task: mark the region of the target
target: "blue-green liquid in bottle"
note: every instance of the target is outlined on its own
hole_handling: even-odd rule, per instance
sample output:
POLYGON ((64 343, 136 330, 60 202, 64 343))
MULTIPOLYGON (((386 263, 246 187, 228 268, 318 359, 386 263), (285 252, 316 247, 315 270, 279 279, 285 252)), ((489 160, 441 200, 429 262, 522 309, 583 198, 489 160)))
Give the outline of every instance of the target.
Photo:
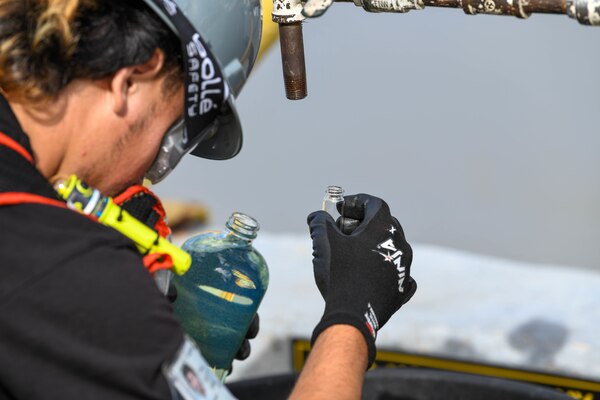
POLYGON ((173 277, 173 283, 177 289, 177 299, 174 303, 174 310, 186 333, 195 340, 208 363, 215 368, 218 376, 224 378, 231 365, 234 358, 244 339, 249 326, 267 289, 269 277, 265 260, 252 246, 251 240, 256 236, 258 228, 256 221, 242 214, 235 213, 227 223, 228 230, 221 232, 206 232, 193 237, 186 241, 182 247, 192 256, 192 266, 185 275, 173 277))

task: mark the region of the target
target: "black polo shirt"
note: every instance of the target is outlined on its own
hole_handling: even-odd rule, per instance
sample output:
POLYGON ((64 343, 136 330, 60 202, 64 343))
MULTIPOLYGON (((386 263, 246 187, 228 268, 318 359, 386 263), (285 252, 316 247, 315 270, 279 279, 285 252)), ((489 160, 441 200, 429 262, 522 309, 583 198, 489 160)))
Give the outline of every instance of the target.
MULTIPOLYGON (((170 391, 161 370, 162 363, 172 359, 183 340, 183 334, 169 303, 158 290, 153 280, 142 264, 142 259, 131 241, 115 231, 67 209, 36 204, 0 207, 0 399, 170 399, 170 391)), ((13 150, 0 146, 0 192, 26 192, 56 199, 54 190, 36 168, 13 150)), ((4 98, 0 98, 0 130, 31 152, 29 141, 4 98)))

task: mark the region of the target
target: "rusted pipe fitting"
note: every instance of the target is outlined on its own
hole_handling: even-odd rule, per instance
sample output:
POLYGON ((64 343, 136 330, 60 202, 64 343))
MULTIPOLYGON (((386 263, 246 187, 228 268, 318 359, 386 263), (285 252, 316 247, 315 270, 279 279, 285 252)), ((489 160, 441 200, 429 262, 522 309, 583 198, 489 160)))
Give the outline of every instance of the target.
POLYGON ((302 25, 302 21, 292 23, 280 23, 279 26, 281 51, 284 81, 286 93, 286 97, 291 100, 300 100, 307 97, 307 86, 305 62, 302 25))
POLYGON ((567 14, 572 18, 576 19, 582 24, 587 25, 600 26, 600 0, 567 0, 567 14))
POLYGON ((405 13, 412 10, 420 10, 424 8, 423 0, 353 0, 354 4, 361 7, 367 11, 377 13, 381 12, 394 13, 405 13))
POLYGON ((524 4, 527 0, 463 0, 462 5, 464 12, 471 15, 481 14, 504 15, 510 15, 525 19, 529 17, 530 13, 526 11, 524 4))
POLYGON ((303 5, 301 0, 273 0, 273 7, 272 18, 273 22, 281 24, 282 23, 302 22, 305 18, 302 14, 303 5))
POLYGON ((280 40, 283 74, 286 93, 286 97, 291 100, 299 100, 307 97, 307 85, 303 39, 302 22, 305 18, 302 14, 303 4, 301 0, 273 0, 273 10, 272 17, 273 21, 279 24, 280 40))
POLYGON ((521 18, 526 18, 533 13, 542 13, 563 14, 567 13, 566 0, 472 0, 423 0, 425 6, 438 7, 461 8, 468 14, 472 15, 479 14, 505 15, 514 16, 521 18))
POLYGON ((454 8, 461 8, 462 6, 462 1, 460 0, 424 0, 424 5, 427 6, 435 7, 454 8))

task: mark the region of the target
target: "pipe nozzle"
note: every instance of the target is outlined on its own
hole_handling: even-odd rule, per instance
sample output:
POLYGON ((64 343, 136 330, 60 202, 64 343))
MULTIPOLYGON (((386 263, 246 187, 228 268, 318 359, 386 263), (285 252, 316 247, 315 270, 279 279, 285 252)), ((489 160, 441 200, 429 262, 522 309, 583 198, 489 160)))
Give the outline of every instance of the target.
POLYGON ((286 93, 286 97, 291 100, 300 100, 307 97, 307 87, 302 25, 302 22, 293 22, 291 23, 279 23, 280 40, 284 81, 286 93))

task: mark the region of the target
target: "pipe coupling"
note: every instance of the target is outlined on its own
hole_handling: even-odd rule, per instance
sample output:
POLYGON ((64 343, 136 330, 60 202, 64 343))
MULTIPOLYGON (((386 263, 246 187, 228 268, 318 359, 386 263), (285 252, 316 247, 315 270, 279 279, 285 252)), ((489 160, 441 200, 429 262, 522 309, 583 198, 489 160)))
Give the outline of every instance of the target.
POLYGON ((481 14, 502 15, 516 16, 516 17, 524 19, 528 18, 531 14, 525 10, 529 0, 462 0, 462 7, 465 13, 471 15, 481 14))
POLYGON ((280 24, 290 24, 303 21, 306 19, 302 14, 303 4, 301 0, 273 0, 273 7, 272 18, 273 22, 280 24))
POLYGON ((394 13, 405 13, 412 10, 422 10, 425 6, 422 0, 354 0, 355 5, 362 7, 367 11, 377 13, 381 12, 394 13))
POLYGON ((567 13, 570 17, 578 20, 581 24, 585 25, 600 26, 600 0, 567 0, 567 13))

